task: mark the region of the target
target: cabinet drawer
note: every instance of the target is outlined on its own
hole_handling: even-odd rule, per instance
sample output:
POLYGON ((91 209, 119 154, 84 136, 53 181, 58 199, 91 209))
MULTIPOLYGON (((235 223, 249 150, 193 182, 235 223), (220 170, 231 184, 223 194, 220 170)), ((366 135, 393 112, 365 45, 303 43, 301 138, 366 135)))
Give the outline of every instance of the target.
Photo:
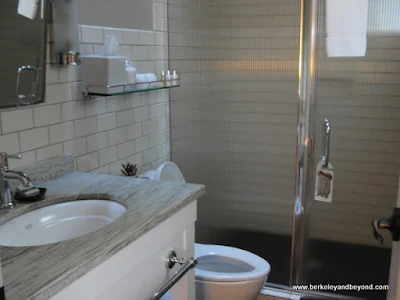
MULTIPOLYGON (((100 265, 54 296, 52 300, 68 300, 72 299, 81 300, 146 300, 156 292, 158 288, 171 278, 181 266, 177 265, 171 270, 166 267, 167 254, 173 249, 179 257, 189 258, 194 256, 194 223, 196 219, 196 202, 193 202, 173 215, 100 265)), ((195 300, 195 289, 194 270, 190 270, 174 287, 165 299, 182 300, 195 300)))
MULTIPOLYGON (((115 284, 102 295, 99 300, 137 300, 141 299, 146 300, 157 291, 158 288, 169 279, 170 279, 180 266, 176 265, 173 269, 166 268, 166 259, 167 255, 171 250, 175 250, 177 255, 185 258, 194 256, 193 246, 188 249, 187 241, 189 240, 188 236, 193 235, 194 229, 194 223, 190 228, 188 227, 170 239, 163 245, 157 249, 147 248, 148 254, 143 261, 121 280, 115 284)), ((189 281, 194 282, 194 270, 190 270, 175 286, 172 295, 172 300, 183 299, 191 300, 195 297, 189 298, 181 294, 186 292, 186 286, 189 281)))

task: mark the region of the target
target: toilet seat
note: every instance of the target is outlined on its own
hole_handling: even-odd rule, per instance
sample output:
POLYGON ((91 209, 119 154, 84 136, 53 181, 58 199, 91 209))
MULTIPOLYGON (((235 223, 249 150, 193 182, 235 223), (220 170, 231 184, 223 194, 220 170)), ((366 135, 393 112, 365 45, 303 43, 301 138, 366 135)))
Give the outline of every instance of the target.
POLYGON ((198 264, 195 269, 196 280, 218 282, 237 282, 250 281, 265 277, 269 274, 271 268, 268 262, 256 255, 250 252, 236 248, 216 245, 211 245, 195 244, 195 255, 198 260, 198 264))

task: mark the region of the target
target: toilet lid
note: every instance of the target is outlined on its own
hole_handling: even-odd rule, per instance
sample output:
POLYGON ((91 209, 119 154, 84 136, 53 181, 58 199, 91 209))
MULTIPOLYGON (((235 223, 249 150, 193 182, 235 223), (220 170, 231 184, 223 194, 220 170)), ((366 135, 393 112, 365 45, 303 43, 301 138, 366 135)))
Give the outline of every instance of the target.
POLYGON ((211 281, 236 282, 243 281, 249 281, 259 279, 263 277, 267 277, 270 272, 270 266, 268 262, 262 258, 250 252, 236 248, 216 245, 211 245, 195 244, 195 255, 198 260, 195 270, 196 280, 211 281))
POLYGON ((172 162, 167 162, 158 167, 155 174, 155 180, 165 181, 180 182, 185 182, 185 180, 182 174, 177 166, 172 162))

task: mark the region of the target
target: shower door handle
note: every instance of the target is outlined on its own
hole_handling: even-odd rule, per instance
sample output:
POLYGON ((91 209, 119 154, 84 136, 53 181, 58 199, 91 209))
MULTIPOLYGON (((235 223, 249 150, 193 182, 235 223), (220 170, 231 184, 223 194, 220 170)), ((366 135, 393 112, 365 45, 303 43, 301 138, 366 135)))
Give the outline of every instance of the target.
POLYGON ((325 144, 324 145, 324 153, 322 159, 324 162, 323 167, 325 168, 329 167, 330 153, 330 140, 331 128, 331 124, 329 120, 327 119, 325 119, 323 123, 324 133, 325 144))
POLYGON ((380 232, 380 229, 385 229, 390 231, 392 235, 392 241, 399 241, 400 239, 400 208, 395 208, 391 217, 388 218, 376 219, 372 221, 373 233, 376 240, 382 245, 383 245, 383 238, 380 232))

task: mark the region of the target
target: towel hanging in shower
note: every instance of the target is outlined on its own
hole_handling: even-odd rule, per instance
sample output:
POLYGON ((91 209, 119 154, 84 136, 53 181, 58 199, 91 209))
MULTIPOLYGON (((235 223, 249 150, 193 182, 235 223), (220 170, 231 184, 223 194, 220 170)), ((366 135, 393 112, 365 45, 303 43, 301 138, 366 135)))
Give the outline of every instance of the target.
POLYGON ((356 57, 365 56, 367 47, 367 35, 368 13, 368 0, 326 0, 326 48, 328 57, 356 57))

